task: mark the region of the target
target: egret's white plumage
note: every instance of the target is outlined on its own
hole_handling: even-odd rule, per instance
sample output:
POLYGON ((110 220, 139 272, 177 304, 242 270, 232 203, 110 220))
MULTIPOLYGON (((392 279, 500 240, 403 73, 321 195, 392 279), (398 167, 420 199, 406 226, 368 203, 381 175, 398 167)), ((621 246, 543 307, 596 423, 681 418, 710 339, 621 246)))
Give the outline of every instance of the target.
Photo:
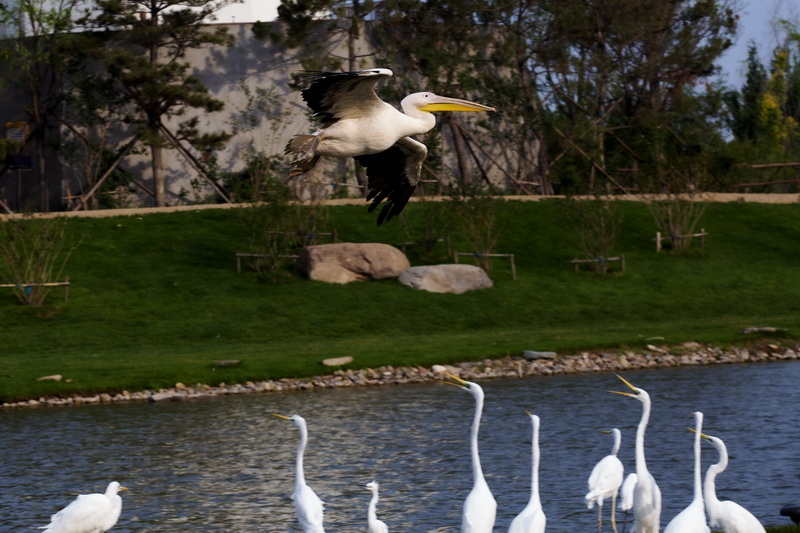
POLYGON ((308 433, 306 420, 298 414, 287 416, 275 414, 276 417, 290 421, 299 429, 301 437, 297 450, 296 461, 296 471, 295 488, 292 495, 298 520, 304 533, 324 533, 324 503, 306 483, 304 473, 304 453, 308 438, 308 433))
POLYGON ((400 213, 405 206, 419 181, 423 162, 427 154, 426 146, 410 137, 428 132, 435 126, 435 117, 430 113, 440 111, 493 111, 493 108, 472 102, 439 96, 429 92, 414 93, 401 100, 402 112, 379 98, 374 90, 376 83, 393 75, 391 70, 382 67, 354 72, 308 72, 301 80, 306 87, 301 95, 320 123, 319 129, 311 135, 297 135, 286 146, 286 153, 295 156, 289 176, 293 177, 306 173, 314 167, 321 156, 353 157, 365 168, 368 180, 366 199, 372 202, 369 208, 370 212, 386 199, 386 203, 378 217, 378 225, 400 213))
POLYGON ((51 521, 48 526, 44 527, 44 533, 103 533, 111 529, 117 522, 121 513, 122 501, 118 492, 127 489, 114 481, 108 484, 105 493, 96 493, 79 496, 62 510, 51 516, 51 521))
POLYGON ((540 499, 538 478, 539 474, 540 453, 539 446, 539 433, 540 421, 539 416, 527 413, 531 420, 532 424, 532 459, 531 492, 529 503, 512 521, 509 528, 508 533, 544 533, 546 526, 546 516, 543 511, 540 499))
POLYGON ((664 531, 664 533, 710 533, 710 529, 707 524, 703 496, 703 491, 701 477, 701 436, 703 420, 703 414, 698 411, 694 413, 695 420, 694 463, 693 483, 694 489, 693 498, 690 504, 670 521, 664 531))
POLYGON ((475 398, 475 411, 471 431, 471 458, 473 473, 473 486, 463 505, 461 533, 492 533, 496 516, 496 502, 483 475, 478 448, 478 434, 484 403, 484 391, 478 384, 464 380, 455 376, 447 374, 456 381, 448 384, 457 386, 470 393, 475 398))
POLYGON ((627 475, 620 489, 619 510, 627 511, 633 508, 633 496, 634 488, 638 480, 638 475, 634 472, 627 475))
POLYGON ((377 518, 376 508, 379 498, 379 483, 374 480, 366 484, 366 488, 372 493, 372 496, 368 508, 368 533, 388 533, 388 528, 386 524, 377 518))
POLYGON ((634 522, 631 533, 658 533, 660 524, 661 502, 661 492, 654 478, 647 468, 644 450, 644 437, 651 410, 651 401, 648 393, 643 389, 635 387, 620 376, 618 376, 634 393, 626 392, 610 391, 615 393, 634 398, 642 403, 642 415, 637 428, 635 445, 636 467, 637 480, 633 492, 633 500, 634 522))
POLYGON ((711 526, 721 528, 724 533, 765 533, 765 528, 753 514, 740 505, 732 501, 720 501, 717 496, 715 482, 717 475, 726 470, 728 463, 728 456, 727 449, 723 441, 716 437, 703 434, 702 437, 710 442, 717 450, 719 454, 719 462, 708 467, 704 482, 704 492, 706 508, 711 526))
POLYGON ((621 433, 619 429, 614 428, 604 433, 612 433, 613 441, 611 453, 602 458, 594 467, 587 482, 589 492, 585 496, 587 507, 591 510, 596 503, 598 507, 598 529, 602 530, 602 506, 605 499, 612 498, 611 513, 612 529, 616 532, 615 508, 618 492, 623 482, 624 468, 617 455, 621 444, 621 433))

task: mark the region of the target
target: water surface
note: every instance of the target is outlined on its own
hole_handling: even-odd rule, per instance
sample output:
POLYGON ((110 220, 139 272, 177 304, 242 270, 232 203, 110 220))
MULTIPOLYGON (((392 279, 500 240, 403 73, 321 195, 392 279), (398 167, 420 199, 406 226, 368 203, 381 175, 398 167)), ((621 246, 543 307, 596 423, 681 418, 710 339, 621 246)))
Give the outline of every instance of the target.
MULTIPOLYGON (((102 491, 108 481, 117 480, 126 486, 122 515, 115 533, 299 531, 290 498, 294 480, 294 457, 300 434, 293 425, 270 415, 300 413, 308 420, 310 435, 305 460, 307 481, 326 503, 327 532, 365 532, 369 494, 363 485, 375 478, 382 485, 378 514, 394 532, 460 531, 461 505, 472 483, 468 440, 474 405, 471 395, 442 383, 229 397, 176 403, 105 405, 0 412, 0 531, 30 531, 47 524, 49 516, 81 493, 102 491)), ((800 361, 629 372, 624 377, 651 394, 653 410, 645 441, 648 464, 663 492, 662 529, 692 498, 692 410, 705 412, 705 432, 721 437, 729 447, 730 466, 718 479, 718 496, 743 504, 767 525, 789 523, 778 511, 783 504, 800 504, 800 428, 800 361)), ((593 465, 611 450, 611 438, 600 431, 618 426, 624 435, 620 456, 628 472, 634 469, 634 435, 642 411, 639 401, 606 392, 626 388, 612 373, 483 381, 486 402, 480 435, 480 451, 485 475, 499 505, 495 531, 506 531, 511 520, 526 504, 530 494, 531 428, 525 409, 541 416, 540 490, 550 532, 596 531, 596 513, 585 508, 586 481, 593 465)), ((703 446, 703 470, 718 458, 708 443, 703 446)))

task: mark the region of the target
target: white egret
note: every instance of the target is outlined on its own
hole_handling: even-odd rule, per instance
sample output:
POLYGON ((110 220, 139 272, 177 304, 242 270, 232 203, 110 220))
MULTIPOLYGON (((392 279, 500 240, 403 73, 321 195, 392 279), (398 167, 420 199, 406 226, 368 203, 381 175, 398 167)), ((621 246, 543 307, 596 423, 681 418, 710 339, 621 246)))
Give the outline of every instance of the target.
POLYGON ((304 418, 297 414, 287 416, 275 414, 279 418, 290 421, 299 429, 301 437, 297 450, 296 461, 296 471, 295 488, 292 497, 295 506, 296 514, 304 533, 324 533, 323 523, 324 519, 324 503, 310 487, 306 484, 303 465, 304 453, 308 438, 307 424, 304 418))
POLYGON ((635 447, 637 482, 634 488, 633 501, 634 521, 632 533, 658 533, 660 524, 661 502, 661 492, 654 478, 647 468, 644 450, 644 437, 650 414, 651 406, 651 401, 648 393, 643 389, 635 387, 620 376, 618 376, 634 393, 627 392, 609 391, 615 393, 634 398, 642 403, 642 415, 637 428, 635 447))
POLYGON ((366 488, 371 491, 372 495, 368 509, 368 533, 388 533, 388 528, 386 524, 377 518, 376 508, 379 498, 379 483, 374 480, 366 484, 366 488))
POLYGON ((613 434, 613 443, 611 453, 602 458, 594 467, 587 482, 589 491, 585 497, 587 507, 591 510, 596 503, 598 507, 598 530, 602 530, 602 511, 603 501, 608 498, 612 499, 611 510, 611 517, 612 529, 616 533, 615 509, 618 492, 623 482, 624 468, 622 463, 617 456, 621 442, 621 433, 619 429, 615 428, 603 432, 613 434))
POLYGON ((634 488, 638 480, 638 475, 634 472, 627 475, 620 489, 619 510, 627 511, 633 508, 633 494, 634 488))
POLYGON ((701 434, 701 437, 709 441, 717 450, 719 454, 719 462, 708 467, 704 482, 704 491, 706 508, 711 526, 721 528, 724 533, 765 533, 765 529, 756 517, 742 506, 732 501, 721 501, 717 498, 715 484, 716 476, 724 471, 728 464, 728 456, 727 449, 723 441, 717 437, 701 434))
POLYGON ((444 382, 463 389, 471 394, 475 400, 475 412, 471 430, 471 457, 473 473, 473 486, 464 503, 462 515, 462 533, 492 533, 496 515, 496 502, 483 475, 478 448, 478 434, 484 403, 484 391, 478 384, 464 380, 451 374, 446 374, 457 382, 444 382))
POLYGON ((300 94, 321 124, 315 134, 295 136, 286 146, 286 153, 295 155, 289 178, 306 173, 313 168, 321 156, 354 157, 366 170, 368 180, 366 199, 372 202, 368 211, 373 211, 382 201, 387 200, 377 219, 378 225, 400 213, 407 203, 420 179, 422 164, 427 154, 426 146, 410 137, 428 132, 435 126, 436 120, 431 113, 439 111, 495 111, 490 107, 464 100, 444 97, 428 92, 413 93, 401 101, 402 112, 379 98, 374 90, 376 83, 393 75, 391 70, 383 67, 353 72, 308 72, 301 81, 308 86, 300 94))
POLYGON ((122 500, 118 492, 127 489, 114 480, 108 484, 105 493, 96 493, 84 495, 80 495, 62 510, 51 516, 51 521, 48 526, 44 527, 44 533, 103 533, 111 529, 117 522, 121 513, 122 500))
POLYGON ((526 507, 513 519, 507 533, 544 533, 546 525, 546 517, 542 509, 540 498, 538 481, 539 475, 540 452, 539 447, 539 433, 540 421, 539 416, 526 412, 530 418, 532 423, 532 473, 531 494, 530 499, 526 507))
POLYGON ((703 420, 703 414, 697 410, 694 414, 695 419, 694 466, 694 492, 692 501, 688 506, 670 521, 664 531, 664 533, 710 533, 710 529, 707 524, 703 496, 703 491, 701 479, 701 436, 703 420))

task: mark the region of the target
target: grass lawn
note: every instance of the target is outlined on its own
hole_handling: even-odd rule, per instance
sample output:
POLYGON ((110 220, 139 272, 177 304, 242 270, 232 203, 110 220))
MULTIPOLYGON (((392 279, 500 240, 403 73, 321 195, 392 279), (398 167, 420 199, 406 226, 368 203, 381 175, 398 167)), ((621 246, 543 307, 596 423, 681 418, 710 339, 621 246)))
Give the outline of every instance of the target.
MULTIPOLYGON (((339 285, 307 281, 289 268, 269 280, 251 271, 236 273, 235 253, 249 250, 237 209, 193 211, 104 218, 70 218, 67 232, 79 245, 66 268, 71 282, 67 304, 57 288, 42 308, 19 306, 9 288, 0 291, 0 401, 9 401, 42 395, 142 389, 201 382, 211 384, 323 374, 322 358, 354 355, 354 367, 445 363, 517 354, 527 349, 565 351, 593 348, 638 347, 650 342, 678 343, 688 341, 728 344, 749 342, 738 331, 747 325, 786 328, 785 338, 795 339, 800 318, 800 204, 711 203, 700 224, 709 233, 704 250, 696 246, 685 252, 655 251, 655 223, 644 204, 623 202, 624 225, 616 252, 626 255, 627 270, 604 275, 574 270, 569 260, 579 254, 561 200, 537 202, 502 201, 503 231, 495 252, 515 254, 518 279, 514 281, 507 261, 497 257, 491 267, 495 288, 458 295, 426 293, 409 289, 392 280, 339 285), (216 369, 214 360, 239 358, 241 366, 216 369), (60 373, 71 382, 36 382, 36 377, 60 373)), ((363 205, 330 207, 330 224, 344 241, 394 243, 422 238, 423 205, 410 204, 404 217, 377 227, 363 205)), ((409 248, 412 264, 452 262, 441 247, 425 258, 409 248)), ((455 249, 465 245, 453 236, 455 249)))

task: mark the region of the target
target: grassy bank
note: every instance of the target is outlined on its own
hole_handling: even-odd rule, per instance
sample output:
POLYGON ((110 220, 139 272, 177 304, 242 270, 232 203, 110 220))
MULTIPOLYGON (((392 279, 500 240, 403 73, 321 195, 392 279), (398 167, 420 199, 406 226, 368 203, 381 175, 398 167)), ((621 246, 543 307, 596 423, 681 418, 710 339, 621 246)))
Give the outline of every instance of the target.
MULTIPOLYGON (((290 269, 267 281, 252 272, 236 273, 234 253, 248 250, 237 210, 210 210, 103 218, 70 218, 68 232, 80 243, 67 268, 72 285, 66 305, 57 289, 41 309, 18 306, 9 288, 1 291, 0 401, 43 395, 173 386, 175 382, 215 384, 322 374, 321 358, 354 355, 356 367, 454 362, 519 353, 524 349, 567 351, 584 348, 639 347, 649 342, 679 343, 687 340, 725 344, 747 341, 738 331, 745 326, 785 327, 790 338, 797 332, 800 291, 800 209, 799 205, 711 204, 700 224, 710 233, 704 249, 656 253, 653 239, 656 229, 646 206, 634 202, 623 205, 625 220, 617 251, 626 255, 627 272, 602 275, 573 269, 569 259, 578 254, 560 201, 531 202, 506 201, 500 210, 507 222, 496 251, 515 254, 518 277, 514 282, 506 260, 496 259, 491 270, 495 288, 459 295, 417 293, 392 280, 336 286, 304 280, 290 269), (36 377, 59 373, 71 382, 36 382, 36 377), (238 367, 215 368, 214 360, 241 359, 238 367)), ((331 207, 330 224, 345 241, 395 243, 420 237, 396 220, 377 228, 363 206, 331 207)), ((449 262, 442 248, 424 259, 409 249, 412 264, 449 262)), ((410 225, 421 224, 421 206, 412 203, 406 216, 410 225)))

